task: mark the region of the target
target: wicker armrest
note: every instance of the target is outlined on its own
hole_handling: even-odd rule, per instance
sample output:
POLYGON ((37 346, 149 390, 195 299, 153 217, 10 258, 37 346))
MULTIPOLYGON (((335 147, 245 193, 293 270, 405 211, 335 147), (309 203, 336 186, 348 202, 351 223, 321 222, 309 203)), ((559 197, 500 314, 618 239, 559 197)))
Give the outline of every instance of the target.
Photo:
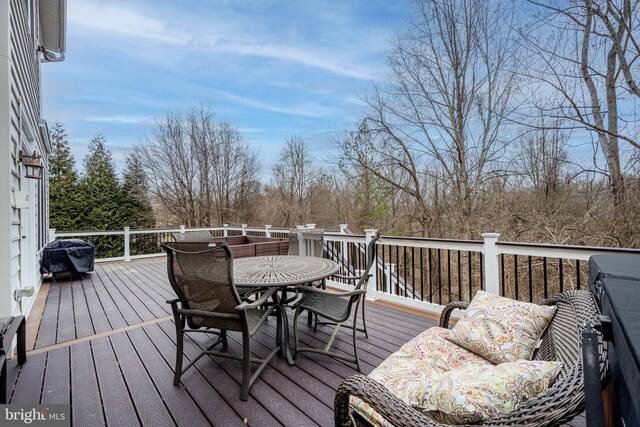
POLYGON ((469 305, 469 303, 460 301, 451 302, 445 306, 441 314, 440 319, 439 326, 443 328, 449 328, 449 323, 450 317, 454 309, 462 309, 460 310, 466 309, 469 305))
POLYGON ((352 425, 349 415, 349 396, 356 396, 372 407, 378 413, 385 418, 388 422, 396 427, 435 426, 443 426, 436 422, 406 404, 382 385, 371 378, 361 375, 354 375, 343 381, 337 391, 334 403, 334 418, 336 427, 351 427, 352 425))

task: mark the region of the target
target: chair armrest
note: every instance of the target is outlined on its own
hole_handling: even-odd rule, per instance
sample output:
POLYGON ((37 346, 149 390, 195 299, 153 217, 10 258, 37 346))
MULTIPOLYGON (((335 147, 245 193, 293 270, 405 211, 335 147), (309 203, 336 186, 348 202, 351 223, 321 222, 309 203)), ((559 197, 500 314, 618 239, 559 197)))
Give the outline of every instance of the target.
POLYGON ((182 315, 194 317, 202 317, 209 318, 226 319, 237 320, 239 316, 235 314, 221 313, 200 310, 186 309, 178 309, 177 312, 182 315))
POLYGON ((378 382, 363 375, 355 375, 344 380, 337 390, 334 402, 334 419, 336 427, 351 427, 349 397, 354 396, 359 398, 370 406, 390 423, 396 427, 435 426, 443 426, 424 415, 406 404, 378 382))
POLYGON ((252 308, 256 308, 262 305, 267 302, 272 295, 278 291, 278 287, 274 287, 265 291, 261 297, 254 301, 250 303, 248 302, 244 302, 235 307, 236 310, 244 310, 252 308))
POLYGON ((449 323, 450 317, 454 309, 460 309, 462 310, 468 307, 469 303, 460 301, 454 301, 446 305, 441 313, 439 326, 443 328, 449 328, 449 323))
POLYGON ((309 286, 305 285, 296 285, 291 288, 302 293, 312 293, 325 294, 334 296, 339 297, 347 297, 366 293, 366 289, 361 289, 348 292, 330 292, 322 289, 309 286))
POLYGON ((166 300, 166 303, 173 305, 178 303, 179 301, 180 303, 180 299, 178 298, 173 298, 175 299, 166 300))

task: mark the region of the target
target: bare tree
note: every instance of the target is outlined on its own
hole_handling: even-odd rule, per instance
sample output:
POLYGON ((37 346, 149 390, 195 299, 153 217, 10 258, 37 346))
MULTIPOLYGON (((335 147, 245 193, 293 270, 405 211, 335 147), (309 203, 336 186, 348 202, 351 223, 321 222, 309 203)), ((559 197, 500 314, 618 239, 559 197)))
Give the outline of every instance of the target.
POLYGON ((515 158, 516 169, 522 179, 521 183, 524 188, 531 188, 536 192, 543 208, 547 207, 555 201, 559 193, 559 189, 566 174, 569 163, 568 159, 567 136, 557 128, 557 123, 550 126, 545 125, 545 117, 541 117, 537 129, 524 135, 520 144, 520 149, 515 158))
MULTIPOLYGON (((491 174, 493 166, 499 161, 507 139, 502 131, 512 107, 510 101, 516 82, 513 68, 514 34, 511 29, 514 10, 510 2, 483 0, 415 0, 409 31, 395 37, 389 57, 390 77, 388 84, 376 84, 365 99, 369 107, 366 123, 374 141, 367 149, 376 158, 375 167, 361 164, 373 174, 412 199, 416 208, 415 218, 423 229, 423 234, 430 234, 433 222, 433 195, 444 193, 454 200, 464 229, 473 212, 473 196, 491 174)), ((356 154, 351 156, 352 161, 358 161, 356 154)))
POLYGON ((562 98, 557 105, 536 106, 546 110, 548 115, 557 118, 568 119, 574 123, 573 127, 585 128, 593 134, 605 160, 615 209, 619 211, 624 205, 624 175, 621 160, 620 141, 628 143, 630 147, 640 148, 633 126, 640 118, 623 114, 619 106, 628 96, 639 97, 638 78, 640 71, 640 51, 638 43, 639 31, 640 7, 638 1, 624 0, 587 0, 541 1, 528 0, 545 12, 541 17, 542 27, 530 35, 528 48, 539 57, 539 66, 530 70, 531 76, 542 81, 562 98))
POLYGON ((276 191, 279 197, 283 214, 283 226, 293 226, 299 224, 309 217, 308 207, 310 196, 310 190, 316 178, 316 172, 312 165, 314 160, 309 151, 309 147, 300 136, 292 136, 286 142, 280 153, 280 158, 273 167, 273 182, 272 186, 276 191))
POLYGON ((252 192, 257 191, 258 181, 257 176, 260 166, 255 152, 250 149, 238 131, 229 123, 217 121, 213 113, 208 107, 200 106, 180 112, 169 112, 165 118, 157 121, 150 134, 135 150, 149 179, 150 191, 154 199, 180 223, 190 226, 207 226, 241 220, 252 192))

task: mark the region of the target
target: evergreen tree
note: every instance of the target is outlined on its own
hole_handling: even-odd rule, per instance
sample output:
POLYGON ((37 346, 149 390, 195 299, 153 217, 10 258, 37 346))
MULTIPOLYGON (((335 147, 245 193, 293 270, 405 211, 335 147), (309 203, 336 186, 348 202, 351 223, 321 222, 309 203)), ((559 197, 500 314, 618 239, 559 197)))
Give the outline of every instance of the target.
POLYGON ((79 195, 79 178, 75 168, 75 160, 70 150, 66 132, 62 123, 56 122, 53 126, 50 136, 52 149, 48 159, 49 177, 49 221, 50 227, 65 231, 75 230, 79 225, 78 221, 81 217, 81 203, 79 195))
POLYGON ((126 224, 132 228, 153 228, 155 224, 155 219, 151 203, 149 199, 146 178, 140 159, 134 155, 127 159, 126 164, 126 168, 123 175, 123 202, 122 207, 123 207, 126 224))
POLYGON ((85 173, 81 181, 81 190, 82 200, 86 208, 82 226, 83 229, 106 230, 121 229, 125 224, 125 211, 122 206, 123 199, 121 186, 116 173, 111 153, 105 146, 105 139, 102 135, 98 135, 91 140, 88 147, 90 153, 84 158, 85 173))

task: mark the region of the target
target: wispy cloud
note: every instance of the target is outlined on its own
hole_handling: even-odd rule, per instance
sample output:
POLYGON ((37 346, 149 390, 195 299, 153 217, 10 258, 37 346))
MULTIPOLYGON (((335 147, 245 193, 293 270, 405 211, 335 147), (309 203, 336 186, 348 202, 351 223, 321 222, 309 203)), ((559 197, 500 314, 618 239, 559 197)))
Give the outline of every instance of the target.
POLYGON ((105 123, 122 123, 129 124, 150 123, 154 121, 154 117, 145 115, 126 115, 119 114, 115 115, 95 116, 89 116, 84 118, 84 121, 90 122, 105 123))
POLYGON ((313 118, 326 117, 336 113, 336 109, 334 108, 321 106, 311 102, 287 106, 283 106, 231 93, 227 91, 212 90, 219 97, 238 104, 244 106, 265 111, 313 118))
POLYGON ((241 133, 258 133, 263 132, 267 129, 263 128, 244 127, 242 127, 238 129, 241 133))
POLYGON ((306 66, 312 67, 330 72, 334 74, 365 80, 370 78, 371 73, 363 67, 354 66, 346 59, 340 60, 336 54, 329 55, 316 51, 300 48, 281 45, 263 44, 244 41, 225 41, 213 40, 209 42, 211 47, 221 52, 243 55, 279 59, 300 63, 306 66))
POLYGON ((132 8, 99 3, 92 1, 75 2, 69 9, 68 16, 69 23, 81 27, 87 27, 95 30, 128 37, 137 37, 167 43, 185 45, 191 38, 187 35, 168 32, 167 25, 160 19, 151 17, 132 8))
POLYGON ((343 56, 335 49, 329 53, 307 45, 294 46, 289 44, 263 42, 268 38, 266 34, 256 33, 248 34, 232 23, 227 23, 227 31, 222 32, 213 25, 201 26, 192 24, 187 28, 182 28, 177 24, 171 25, 158 17, 152 17, 148 13, 124 6, 98 3, 90 0, 85 0, 74 5, 69 11, 69 22, 85 28, 118 36, 139 38, 156 42, 185 46, 197 49, 203 49, 210 54, 216 52, 237 55, 276 59, 289 61, 342 76, 365 80, 372 76, 366 65, 359 65, 352 55, 343 56))

